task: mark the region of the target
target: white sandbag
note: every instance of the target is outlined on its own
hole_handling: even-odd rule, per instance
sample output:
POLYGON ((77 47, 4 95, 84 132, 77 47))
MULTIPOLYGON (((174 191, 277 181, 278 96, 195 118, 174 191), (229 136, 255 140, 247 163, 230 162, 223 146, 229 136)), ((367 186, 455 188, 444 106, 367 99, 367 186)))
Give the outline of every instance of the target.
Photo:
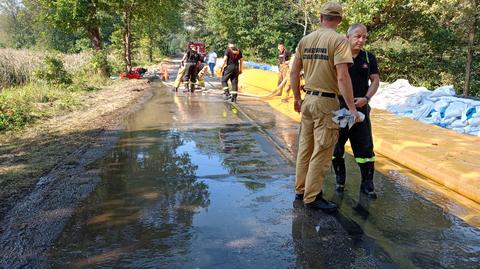
POLYGON ((445 96, 451 96, 455 95, 455 91, 453 85, 450 85, 446 86, 442 86, 434 90, 429 97, 431 98, 445 96))
POLYGON ((456 120, 450 124, 450 127, 455 128, 463 128, 468 125, 466 124, 468 123, 464 122, 460 121, 462 120, 456 120))
POLYGON ((443 118, 441 122, 442 124, 447 126, 447 127, 455 121, 458 120, 454 117, 450 117, 452 118, 443 118))
POLYGON ((468 125, 474 127, 480 127, 480 117, 475 117, 477 118, 472 118, 468 120, 467 121, 468 125))
POLYGON ((451 130, 452 130, 459 133, 465 133, 464 128, 451 128, 451 130))
POLYGON ((429 101, 425 101, 425 103, 420 107, 413 110, 413 118, 418 120, 422 118, 426 118, 429 115, 433 108, 434 104, 433 102, 429 101))
POLYGON ((451 117, 457 118, 461 118, 463 112, 466 108, 467 105, 465 103, 456 101, 457 102, 452 102, 445 111, 445 118, 453 118, 451 117))
POLYGON ((440 99, 439 101, 435 102, 434 107, 435 111, 444 113, 447 107, 448 107, 450 103, 449 101, 440 99))
POLYGON ((465 133, 471 134, 469 133, 475 133, 479 131, 480 131, 480 126, 466 126, 464 129, 465 133))
POLYGON ((436 124, 440 123, 442 119, 441 114, 440 112, 432 112, 430 117, 431 121, 434 124, 436 124))
POLYGON ((472 117, 476 112, 476 108, 471 106, 468 106, 462 113, 461 120, 465 122, 466 121, 471 118, 472 118, 472 117))

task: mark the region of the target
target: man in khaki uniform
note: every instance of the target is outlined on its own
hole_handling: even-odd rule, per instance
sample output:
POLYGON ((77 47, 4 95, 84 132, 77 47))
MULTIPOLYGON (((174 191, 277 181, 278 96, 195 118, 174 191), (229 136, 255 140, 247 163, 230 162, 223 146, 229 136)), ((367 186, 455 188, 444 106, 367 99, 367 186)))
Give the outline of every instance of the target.
POLYGON ((321 28, 302 38, 298 44, 291 72, 291 80, 294 97, 294 110, 302 113, 296 169, 296 178, 295 187, 296 195, 295 199, 303 201, 306 207, 332 212, 338 208, 335 204, 325 200, 322 196, 322 186, 325 174, 330 167, 333 150, 338 138, 339 127, 332 119, 334 111, 339 109, 338 95, 342 95, 349 109, 355 118, 355 122, 359 122, 360 118, 354 104, 351 80, 348 72, 349 64, 353 63, 349 43, 345 37, 335 31, 342 18, 342 8, 338 3, 328 2, 321 7, 321 28), (305 100, 301 99, 299 83, 299 76, 302 68, 304 72, 305 84, 305 100))

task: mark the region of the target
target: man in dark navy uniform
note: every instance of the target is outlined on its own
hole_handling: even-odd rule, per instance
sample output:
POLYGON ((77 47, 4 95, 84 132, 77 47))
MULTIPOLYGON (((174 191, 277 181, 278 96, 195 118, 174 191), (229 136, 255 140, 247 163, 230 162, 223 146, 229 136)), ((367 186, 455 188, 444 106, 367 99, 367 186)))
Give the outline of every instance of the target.
POLYGON ((198 53, 197 48, 192 42, 189 49, 184 57, 186 63, 185 68, 186 72, 185 79, 185 91, 188 92, 189 90, 193 93, 195 89, 195 85, 197 76, 197 67, 200 65, 201 61, 201 55, 198 53))
MULTIPOLYGON (((347 35, 350 45, 354 63, 349 67, 349 72, 352 82, 355 103, 357 110, 365 114, 365 120, 354 125, 348 130, 348 126, 340 129, 338 141, 335 147, 332 163, 336 174, 336 190, 343 193, 346 179, 346 171, 344 157, 344 146, 347 140, 349 140, 354 154, 355 159, 360 168, 361 174, 361 192, 373 199, 377 198, 375 191, 373 180, 375 155, 373 149, 373 143, 370 116, 370 106, 367 104, 376 92, 379 86, 379 72, 376 58, 372 53, 362 50, 367 38, 367 28, 362 24, 353 24, 348 30, 347 35)), ((340 98, 340 107, 346 107, 344 100, 340 98)))
POLYGON ((243 67, 243 57, 242 53, 240 49, 236 48, 234 40, 230 39, 228 43, 228 47, 225 51, 224 56, 224 61, 222 65, 222 85, 226 99, 232 98, 231 99, 232 102, 236 102, 238 91, 238 76, 242 73, 243 67), (231 83, 231 91, 229 91, 228 84, 229 79, 231 83))

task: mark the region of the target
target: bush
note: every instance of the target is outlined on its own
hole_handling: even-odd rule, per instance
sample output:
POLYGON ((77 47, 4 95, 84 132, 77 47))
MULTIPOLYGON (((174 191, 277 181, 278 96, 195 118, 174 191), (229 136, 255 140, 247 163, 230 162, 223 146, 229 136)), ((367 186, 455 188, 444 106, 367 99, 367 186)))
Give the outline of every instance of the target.
POLYGON ((33 121, 35 117, 32 115, 30 107, 27 104, 18 102, 14 103, 4 97, 0 96, 0 131, 13 130, 24 126, 29 123, 33 121))
POLYGON ((46 82, 50 84, 64 84, 68 85, 72 83, 72 79, 71 76, 65 69, 62 61, 52 56, 46 56, 44 62, 45 65, 35 71, 35 77, 46 82))

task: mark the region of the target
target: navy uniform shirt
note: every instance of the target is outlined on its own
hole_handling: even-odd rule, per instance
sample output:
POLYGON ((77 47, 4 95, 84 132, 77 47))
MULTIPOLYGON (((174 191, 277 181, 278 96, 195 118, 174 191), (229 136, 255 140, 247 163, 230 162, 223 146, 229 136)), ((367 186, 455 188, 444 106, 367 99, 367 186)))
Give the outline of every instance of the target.
POLYGON ((186 62, 191 63, 196 63, 200 61, 201 59, 200 53, 199 55, 198 52, 191 49, 190 48, 187 52, 186 62))
POLYGON ((365 51, 361 50, 357 57, 353 59, 354 63, 350 66, 349 71, 352 83, 354 97, 363 97, 368 93, 370 75, 379 73, 378 66, 376 58, 372 53, 368 52, 368 57, 369 61, 367 61, 366 55, 365 51))
POLYGON ((241 50, 237 48, 233 47, 234 48, 227 48, 225 51, 224 55, 227 56, 227 66, 232 65, 239 66, 239 62, 243 57, 241 50))

